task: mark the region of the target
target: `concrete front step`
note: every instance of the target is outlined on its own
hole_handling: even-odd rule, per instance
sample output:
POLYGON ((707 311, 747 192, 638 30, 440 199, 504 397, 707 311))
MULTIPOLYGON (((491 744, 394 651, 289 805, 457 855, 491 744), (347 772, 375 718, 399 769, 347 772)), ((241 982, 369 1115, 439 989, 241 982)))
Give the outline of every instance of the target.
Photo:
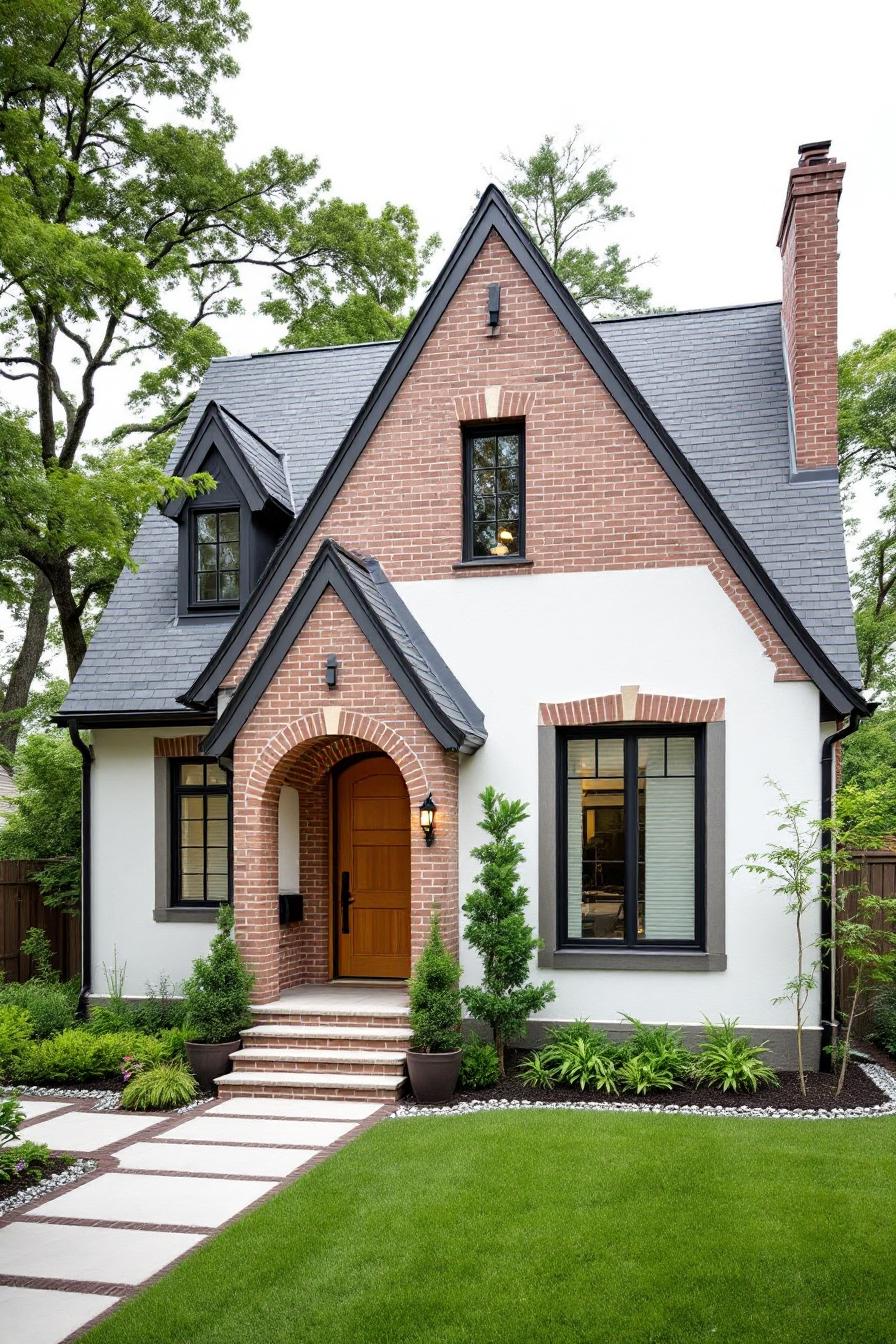
POLYGON ((254 1026, 240 1033, 245 1046, 284 1047, 338 1049, 357 1049, 381 1051, 394 1051, 407 1048, 412 1034, 409 1027, 386 1026, 375 1027, 326 1025, 300 1025, 272 1023, 254 1026))
POLYGON ((404 1051, 383 1051, 336 1049, 250 1048, 235 1051, 231 1056, 235 1072, 267 1069, 279 1071, 298 1068, 304 1071, 313 1071, 380 1074, 396 1074, 404 1072, 406 1056, 404 1051))
POLYGON ((403 1094, 407 1081, 403 1074, 384 1075, 331 1072, 273 1071, 250 1070, 226 1074, 215 1080, 220 1100, 248 1096, 275 1096, 296 1099, 320 1098, 395 1101, 403 1094))

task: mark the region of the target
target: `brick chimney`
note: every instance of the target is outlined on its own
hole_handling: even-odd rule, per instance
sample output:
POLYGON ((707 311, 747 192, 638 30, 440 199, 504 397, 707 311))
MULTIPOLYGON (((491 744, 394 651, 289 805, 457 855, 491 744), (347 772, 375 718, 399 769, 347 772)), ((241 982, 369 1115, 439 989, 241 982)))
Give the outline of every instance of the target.
POLYGON ((830 140, 800 145, 798 165, 791 170, 778 240, 783 266, 783 316, 784 337, 793 404, 796 470, 837 467, 838 459, 837 420, 837 210, 846 165, 830 156, 830 140))

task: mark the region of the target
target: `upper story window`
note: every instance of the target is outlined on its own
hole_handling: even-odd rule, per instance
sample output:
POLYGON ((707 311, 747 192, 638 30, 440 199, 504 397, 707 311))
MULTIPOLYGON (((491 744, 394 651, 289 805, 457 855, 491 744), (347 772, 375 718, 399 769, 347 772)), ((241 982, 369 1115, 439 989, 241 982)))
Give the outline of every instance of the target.
POLYGON ((192 602, 197 605, 221 605, 236 604, 240 597, 240 514, 238 508, 218 511, 205 510, 193 512, 192 585, 192 602))
POLYGON ((171 761, 172 779, 173 880, 172 889, 173 903, 177 905, 202 905, 227 901, 230 897, 231 837, 231 799, 229 778, 217 763, 201 759, 171 761))
POLYGON ((639 727, 622 729, 574 730, 562 734, 559 746, 559 940, 561 945, 619 947, 702 947, 704 935, 704 740, 702 730, 639 727))
POLYGON ((525 460, 524 427, 522 422, 493 423, 464 429, 464 560, 499 561, 524 557, 524 470, 525 460))

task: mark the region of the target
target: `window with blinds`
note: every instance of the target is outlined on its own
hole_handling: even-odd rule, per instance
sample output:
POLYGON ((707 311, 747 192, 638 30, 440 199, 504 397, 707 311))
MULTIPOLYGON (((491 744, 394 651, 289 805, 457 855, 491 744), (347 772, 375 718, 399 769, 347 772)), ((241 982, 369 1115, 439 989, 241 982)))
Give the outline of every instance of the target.
POLYGON ((225 902, 230 899, 231 848, 231 825, 230 818, 231 796, 228 776, 215 761, 197 760, 172 760, 173 901, 180 905, 200 905, 225 902))
POLYGON ((560 942, 619 946, 700 946, 703 922, 702 841, 703 811, 703 739, 700 731, 645 727, 563 735, 560 756, 565 787, 561 788, 560 901, 560 942))

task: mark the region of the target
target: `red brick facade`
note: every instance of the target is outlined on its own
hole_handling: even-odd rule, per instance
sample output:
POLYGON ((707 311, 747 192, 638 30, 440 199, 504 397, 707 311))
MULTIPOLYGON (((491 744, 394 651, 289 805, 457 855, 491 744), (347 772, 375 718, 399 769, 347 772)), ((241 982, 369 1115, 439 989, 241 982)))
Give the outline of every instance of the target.
POLYGON ((828 145, 802 147, 798 166, 791 171, 778 243, 783 261, 783 323, 793 402, 796 462, 798 469, 838 466, 837 275, 837 215, 845 165, 827 156, 828 145))
POLYGON ((458 948, 457 807, 457 758, 436 744, 338 599, 331 591, 320 602, 238 737, 234 749, 234 901, 238 941, 256 977, 255 1001, 274 999, 281 989, 301 981, 329 980, 332 972, 329 920, 333 891, 330 831, 330 768, 360 750, 382 750, 395 761, 408 788, 411 843, 411 959, 416 959, 425 940, 433 907, 438 908, 446 944, 458 948), (298 788, 300 799, 300 884, 306 904, 304 921, 281 932, 277 919, 278 847, 278 799, 284 783, 298 788), (416 817, 419 804, 430 790, 438 805, 436 843, 427 849, 416 817), (341 665, 337 689, 327 690, 324 675, 325 659, 336 651, 341 665))
POLYGON ((539 705, 539 724, 557 726, 579 726, 618 722, 646 723, 651 722, 675 724, 718 722, 725 718, 725 698, 693 699, 656 694, 642 694, 637 687, 624 688, 620 693, 561 703, 543 703, 539 705), (625 694, 628 689, 631 693, 630 697, 625 694))

